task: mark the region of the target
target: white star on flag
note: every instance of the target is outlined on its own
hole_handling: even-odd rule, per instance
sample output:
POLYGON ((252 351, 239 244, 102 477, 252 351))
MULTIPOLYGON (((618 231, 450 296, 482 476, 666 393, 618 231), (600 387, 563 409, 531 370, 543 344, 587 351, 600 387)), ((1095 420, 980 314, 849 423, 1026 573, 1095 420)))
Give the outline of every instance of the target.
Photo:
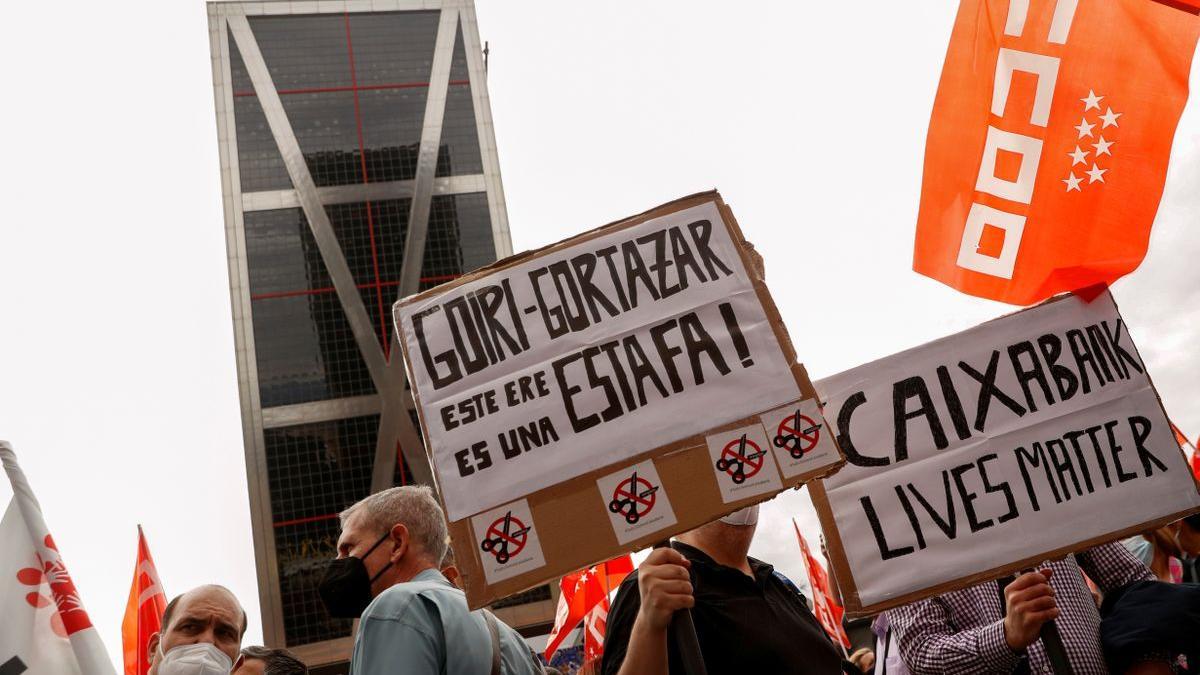
POLYGON ((1100 169, 1094 162, 1091 170, 1085 172, 1089 177, 1089 183, 1100 182, 1105 182, 1103 176, 1107 169, 1100 169))
POLYGON ((576 584, 575 590, 578 592, 586 583, 589 576, 595 573, 595 568, 589 568, 577 579, 576 584))
POLYGON ((1069 178, 1062 181, 1067 184, 1066 191, 1070 192, 1072 190, 1081 191, 1080 184, 1082 177, 1076 177, 1072 171, 1069 178))
POLYGON ((1116 119, 1124 113, 1114 113, 1111 107, 1108 107, 1106 114, 1100 116, 1104 121, 1102 128, 1106 128, 1110 126, 1119 126, 1116 119))
POLYGON ((1087 123, 1086 119, 1082 119, 1080 124, 1073 128, 1078 129, 1080 139, 1085 136, 1092 137, 1092 130, 1095 125, 1087 123))
POLYGON ((1097 96, 1093 90, 1089 90, 1089 94, 1087 97, 1079 100, 1085 103, 1085 112, 1094 108, 1095 109, 1100 110, 1099 101, 1105 97, 1101 96, 1097 96))
POLYGON ((1073 158, 1072 166, 1082 163, 1085 163, 1089 151, 1084 151, 1078 146, 1076 146, 1075 151, 1067 154, 1073 158))
POLYGON ((1098 157, 1103 154, 1107 154, 1111 157, 1112 155, 1109 149, 1115 142, 1105 140, 1102 134, 1094 145, 1097 158, 1098 157))

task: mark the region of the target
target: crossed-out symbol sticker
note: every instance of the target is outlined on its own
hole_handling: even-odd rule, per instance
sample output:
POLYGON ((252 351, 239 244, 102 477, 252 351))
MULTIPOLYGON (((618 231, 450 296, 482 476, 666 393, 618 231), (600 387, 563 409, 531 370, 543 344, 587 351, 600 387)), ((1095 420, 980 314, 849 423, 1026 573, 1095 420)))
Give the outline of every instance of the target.
POLYGON ((656 494, 659 489, 644 478, 640 478, 635 469, 630 477, 620 482, 615 489, 608 506, 610 511, 615 514, 619 513, 623 514, 627 523, 633 525, 652 510, 656 501, 656 494))
POLYGON ((786 448, 791 456, 795 459, 801 459, 804 454, 816 446, 819 440, 821 426, 797 409, 792 417, 786 418, 779 423, 773 443, 778 448, 786 448))
POLYGON ((482 551, 493 554, 497 562, 502 565, 506 563, 514 556, 518 555, 525 546, 528 539, 528 533, 531 528, 526 526, 508 510, 503 518, 498 519, 489 526, 481 544, 482 551))
POLYGON ((735 484, 741 484, 748 478, 753 477, 762 467, 766 452, 762 450, 752 441, 748 440, 746 434, 742 434, 738 440, 731 441, 722 449, 721 458, 716 461, 716 469, 728 473, 735 484))

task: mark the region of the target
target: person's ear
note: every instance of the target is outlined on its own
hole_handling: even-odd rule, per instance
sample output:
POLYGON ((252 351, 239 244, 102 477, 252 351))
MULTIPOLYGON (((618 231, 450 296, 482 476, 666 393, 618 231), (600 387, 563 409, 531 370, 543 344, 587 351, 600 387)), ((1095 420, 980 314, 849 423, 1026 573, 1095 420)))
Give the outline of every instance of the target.
POLYGON ((389 560, 394 563, 399 561, 408 551, 410 547, 410 537, 406 526, 401 523, 396 523, 389 532, 394 548, 389 560))
POLYGON ((147 646, 147 659, 152 664, 156 662, 158 648, 161 638, 161 632, 155 632, 149 639, 147 646))

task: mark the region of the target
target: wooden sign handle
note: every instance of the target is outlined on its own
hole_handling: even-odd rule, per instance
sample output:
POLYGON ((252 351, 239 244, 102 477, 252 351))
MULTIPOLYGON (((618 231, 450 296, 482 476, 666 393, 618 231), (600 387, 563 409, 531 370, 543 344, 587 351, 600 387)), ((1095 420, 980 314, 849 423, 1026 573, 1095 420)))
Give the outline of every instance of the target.
MULTIPOLYGON (((684 670, 688 675, 707 675, 706 669, 690 609, 683 609, 675 611, 670 625, 668 637, 668 645, 672 640, 676 645, 679 652, 684 670)), ((665 548, 670 547, 670 540, 664 540, 655 544, 654 548, 665 548)))

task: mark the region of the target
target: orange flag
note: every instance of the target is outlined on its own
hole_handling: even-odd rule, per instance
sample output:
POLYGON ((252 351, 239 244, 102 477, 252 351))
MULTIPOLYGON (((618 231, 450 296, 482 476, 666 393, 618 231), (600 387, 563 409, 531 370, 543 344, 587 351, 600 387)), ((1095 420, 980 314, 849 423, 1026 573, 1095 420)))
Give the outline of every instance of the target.
POLYGON ((1200 32, 1194 1, 1122 0, 961 0, 945 61, 928 131, 913 269, 968 294, 1026 306, 1061 292, 1110 283, 1138 267, 1145 255, 1151 226, 1161 198, 1174 133, 1187 98, 1190 66, 1200 32))
POLYGON ((601 651, 610 595, 633 569, 632 559, 628 554, 583 570, 566 575, 560 581, 560 596, 554 625, 550 633, 544 656, 548 663, 568 634, 587 616, 585 649, 597 657, 601 651))
POLYGON ((1193 473, 1197 480, 1200 480, 1200 451, 1197 450, 1197 445, 1191 443, 1178 427, 1171 423, 1171 427, 1175 435, 1176 439, 1184 453, 1189 457, 1193 473))
POLYGON ((813 597, 814 614, 830 638, 848 649, 852 645, 842 623, 844 609, 834 600, 829 581, 825 570, 813 556, 794 519, 793 522, 797 538, 798 538, 810 584, 813 597))
POLYGON ((140 524, 138 530, 138 550, 135 570, 127 606, 122 625, 122 635, 125 670, 125 675, 146 675, 150 664, 148 656, 148 644, 151 636, 160 631, 162 615, 166 608, 167 600, 140 524))

